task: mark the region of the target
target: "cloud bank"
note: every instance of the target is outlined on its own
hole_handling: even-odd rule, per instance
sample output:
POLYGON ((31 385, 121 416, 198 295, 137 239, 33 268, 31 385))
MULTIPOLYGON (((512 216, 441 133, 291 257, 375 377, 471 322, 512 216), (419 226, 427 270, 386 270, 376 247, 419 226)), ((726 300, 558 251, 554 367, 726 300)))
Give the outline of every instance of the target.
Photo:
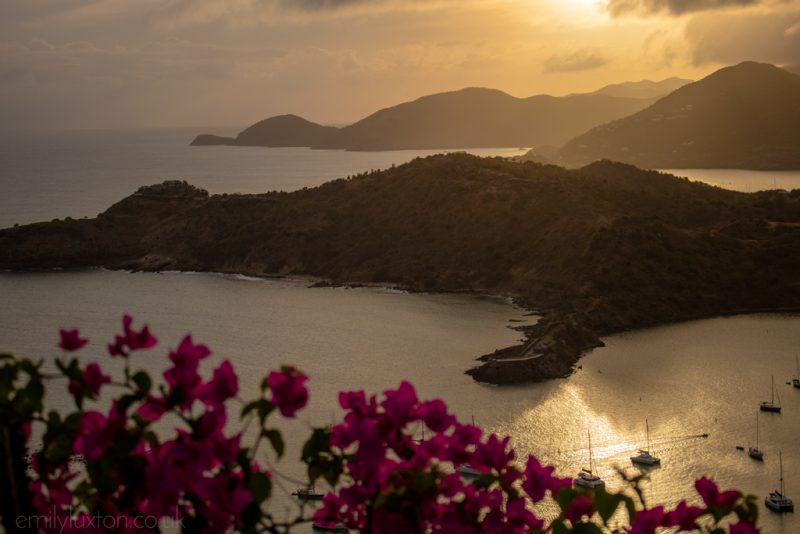
POLYGON ((614 17, 629 15, 660 15, 664 14, 679 15, 694 12, 725 8, 749 6, 766 3, 762 0, 609 0, 605 5, 606 10, 614 17))

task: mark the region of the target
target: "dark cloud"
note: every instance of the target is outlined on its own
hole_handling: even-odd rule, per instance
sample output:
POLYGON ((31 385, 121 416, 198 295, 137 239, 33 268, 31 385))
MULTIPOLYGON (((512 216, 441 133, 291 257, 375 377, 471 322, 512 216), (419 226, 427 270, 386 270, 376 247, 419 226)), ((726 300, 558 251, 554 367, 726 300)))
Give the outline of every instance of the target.
POLYGON ((691 48, 691 57, 694 64, 698 65, 710 63, 725 64, 732 64, 747 60, 753 60, 779 64, 800 64, 800 9, 793 11, 783 11, 761 14, 704 14, 693 17, 686 26, 686 38, 691 48))
POLYGON ((389 6, 396 7, 408 7, 415 4, 431 4, 433 0, 278 0, 279 7, 290 10, 309 12, 320 12, 340 10, 347 8, 361 7, 373 9, 389 6))
POLYGON ((609 63, 609 59, 602 55, 590 50, 580 50, 567 54, 550 56, 544 63, 544 72, 568 72, 588 70, 600 67, 609 63))
POLYGON ((373 0, 373 3, 366 0, 280 0, 280 6, 284 8, 307 11, 320 11, 338 9, 362 4, 377 3, 373 0))
POLYGON ((692 12, 732 7, 739 7, 767 3, 762 0, 608 0, 604 7, 613 17, 633 14, 644 15, 651 15, 664 14, 679 15, 692 12))

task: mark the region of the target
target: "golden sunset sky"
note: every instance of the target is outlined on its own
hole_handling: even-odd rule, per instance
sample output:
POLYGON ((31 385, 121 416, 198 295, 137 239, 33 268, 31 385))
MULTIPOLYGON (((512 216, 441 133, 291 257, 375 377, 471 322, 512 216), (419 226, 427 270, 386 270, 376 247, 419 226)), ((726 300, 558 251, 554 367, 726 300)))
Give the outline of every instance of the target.
POLYGON ((0 121, 1 128, 92 128, 245 125, 271 115, 293 112, 314 121, 331 124, 350 123, 378 109, 427 94, 473 86, 493 87, 521 97, 544 93, 556 95, 591 91, 610 83, 677 76, 697 79, 720 67, 749 59, 779 64, 800 64, 800 0, 191 0, 1 0, 0 5, 0 121))

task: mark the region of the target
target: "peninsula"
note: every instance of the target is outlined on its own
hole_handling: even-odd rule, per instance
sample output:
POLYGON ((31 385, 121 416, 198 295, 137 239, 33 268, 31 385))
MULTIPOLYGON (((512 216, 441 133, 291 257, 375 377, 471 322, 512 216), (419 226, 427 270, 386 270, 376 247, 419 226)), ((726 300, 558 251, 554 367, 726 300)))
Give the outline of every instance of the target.
POLYGON ((750 310, 776 310, 800 307, 800 191, 772 191, 748 194, 729 191, 620 163, 599 161, 574 171, 551 165, 451 154, 418 159, 394 168, 333 181, 312 189, 254 195, 211 195, 184 182, 173 181, 142 188, 93 219, 53 221, 0 230, 0 268, 10 270, 103 267, 112 269, 217 271, 258 275, 310 275, 335 283, 387 283, 417 291, 467 291, 509 295, 541 315, 536 325, 525 328, 526 342, 483 357, 480 365, 468 371, 477 381, 501 384, 568 376, 583 351, 600 344, 603 335, 663 323, 750 310))
MULTIPOLYGON (((201 134, 190 143, 195 146, 218 145, 280 147, 306 147, 318 149, 342 149, 358 151, 418 149, 449 149, 456 148, 558 146, 593 127, 640 111, 655 101, 655 97, 616 96, 625 90, 603 88, 601 92, 560 97, 541 95, 524 98, 517 98, 496 89, 480 88, 466 88, 461 90, 431 95, 380 110, 350 125, 339 128, 319 125, 296 115, 282 115, 268 118, 251 125, 234 138, 201 134)), ((668 80, 667 85, 650 82, 648 96, 654 90, 667 90, 676 83, 668 80)), ((628 91, 634 94, 643 82, 636 82, 628 91)))

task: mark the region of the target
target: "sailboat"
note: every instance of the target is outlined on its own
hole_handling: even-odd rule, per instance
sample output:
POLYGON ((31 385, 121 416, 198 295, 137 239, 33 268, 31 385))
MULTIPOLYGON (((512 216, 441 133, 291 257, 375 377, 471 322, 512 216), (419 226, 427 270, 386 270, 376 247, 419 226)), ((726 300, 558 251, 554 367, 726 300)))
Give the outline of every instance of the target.
POLYGON ((632 463, 647 466, 660 465, 661 459, 650 454, 649 423, 646 418, 646 432, 647 450, 639 450, 637 455, 630 458, 632 463))
POLYGON ((796 356, 796 359, 797 373, 795 378, 793 378, 792 383, 793 387, 796 388, 800 389, 800 357, 796 356))
POLYGON ((590 431, 587 430, 589 449, 589 469, 582 469, 574 480, 574 484, 592 489, 599 487, 603 487, 605 485, 603 480, 598 475, 594 474, 594 469, 592 448, 590 431))
POLYGON ((760 406, 760 410, 768 412, 780 413, 781 411, 780 400, 778 404, 775 404, 775 402, 774 375, 772 378, 772 394, 771 401, 768 402, 766 401, 761 402, 760 406))
POLYGON ((758 461, 763 461, 764 454, 759 448, 759 413, 757 410, 756 415, 756 442, 755 447, 749 447, 748 452, 749 456, 754 459, 758 461))
POLYGON ((785 496, 785 491, 782 464, 782 456, 779 451, 780 477, 779 481, 780 485, 780 491, 776 490, 771 492, 765 499, 765 505, 772 510, 779 513, 790 512, 794 512, 794 505, 792 500, 785 496))

